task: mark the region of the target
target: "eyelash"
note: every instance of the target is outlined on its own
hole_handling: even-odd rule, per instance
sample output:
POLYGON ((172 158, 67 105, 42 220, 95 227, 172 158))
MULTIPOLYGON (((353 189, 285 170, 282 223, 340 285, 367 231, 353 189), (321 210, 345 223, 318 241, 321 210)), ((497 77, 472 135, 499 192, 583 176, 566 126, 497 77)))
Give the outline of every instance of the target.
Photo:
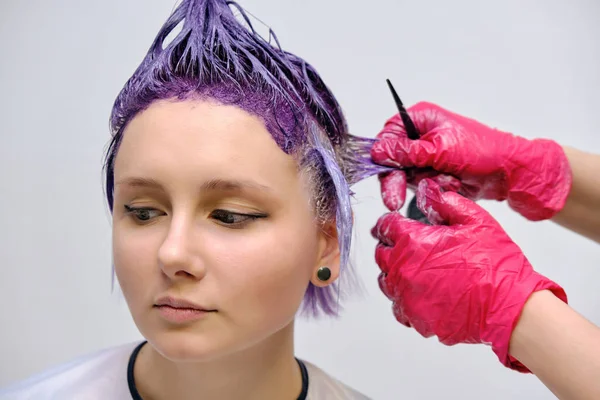
POLYGON ((236 229, 242 228, 249 223, 255 220, 268 217, 266 214, 246 214, 233 212, 226 210, 218 209, 213 211, 210 215, 213 218, 218 219, 219 223, 225 226, 236 229), (228 223, 222 220, 228 217, 234 221, 228 223), (240 217, 244 220, 235 222, 235 219, 240 217), (221 219, 217 218, 221 216, 221 219))
POLYGON ((128 205, 124 205, 125 210, 125 214, 129 216, 134 219, 137 223, 142 224, 150 222, 150 218, 146 219, 139 217, 146 214, 159 211, 152 208, 144 207, 133 207, 128 205))
MULTIPOLYGON (((265 218, 269 215, 263 214, 250 214, 238 213, 222 209, 218 209, 211 212, 210 216, 219 221, 220 224, 229 228, 238 229, 242 228, 250 222, 259 219, 265 218), (243 220, 241 221, 236 221, 240 216, 243 220), (226 219, 233 222, 227 222, 223 220, 226 219)), ((145 216, 149 213, 155 212, 159 212, 158 210, 147 207, 133 207, 128 205, 124 205, 126 215, 127 215, 134 219, 136 223, 142 225, 151 222, 151 217, 147 217, 147 219, 140 218, 141 214, 145 216)))

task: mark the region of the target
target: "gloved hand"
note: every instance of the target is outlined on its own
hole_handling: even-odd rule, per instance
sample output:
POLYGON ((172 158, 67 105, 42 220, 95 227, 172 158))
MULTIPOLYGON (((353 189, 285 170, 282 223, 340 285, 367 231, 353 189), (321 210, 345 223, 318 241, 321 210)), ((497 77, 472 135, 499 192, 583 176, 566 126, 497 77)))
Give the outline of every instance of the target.
POLYGON ((530 140, 493 129, 473 120, 453 113, 433 104, 421 102, 407 110, 421 135, 419 140, 409 140, 400 117, 396 115, 387 121, 383 129, 377 136, 380 140, 372 147, 371 156, 374 162, 382 165, 409 168, 405 171, 395 171, 380 178, 384 203, 392 211, 398 210, 404 203, 407 186, 415 188, 423 178, 432 178, 447 190, 456 191, 473 200, 486 199, 501 201, 507 199, 510 206, 529 220, 540 220, 552 218, 564 205, 571 188, 572 178, 569 164, 561 146, 554 141, 542 139, 530 140))
POLYGON ((492 216, 474 202, 453 192, 443 192, 439 185, 430 179, 423 179, 417 188, 417 205, 434 225, 430 226, 409 219, 395 212, 384 215, 372 230, 373 236, 380 241, 376 249, 376 261, 382 271, 379 277, 380 288, 393 303, 393 312, 398 321, 408 327, 413 327, 424 337, 437 336, 446 346, 461 343, 480 343, 489 344, 502 363, 508 367, 524 372, 529 370, 508 354, 510 337, 526 301, 536 291, 548 289, 567 303, 566 294, 560 286, 535 271, 517 245, 511 240, 492 216))

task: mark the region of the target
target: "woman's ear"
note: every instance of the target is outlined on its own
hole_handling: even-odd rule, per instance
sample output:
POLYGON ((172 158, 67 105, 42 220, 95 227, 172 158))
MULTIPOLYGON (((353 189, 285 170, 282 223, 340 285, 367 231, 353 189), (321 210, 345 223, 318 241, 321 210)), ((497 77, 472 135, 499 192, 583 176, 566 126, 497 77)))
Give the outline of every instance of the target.
POLYGON ((335 220, 330 220, 322 225, 319 235, 319 255, 317 263, 313 269, 311 281, 316 287, 325 287, 331 284, 339 277, 340 267, 340 251, 338 239, 338 233, 335 220))

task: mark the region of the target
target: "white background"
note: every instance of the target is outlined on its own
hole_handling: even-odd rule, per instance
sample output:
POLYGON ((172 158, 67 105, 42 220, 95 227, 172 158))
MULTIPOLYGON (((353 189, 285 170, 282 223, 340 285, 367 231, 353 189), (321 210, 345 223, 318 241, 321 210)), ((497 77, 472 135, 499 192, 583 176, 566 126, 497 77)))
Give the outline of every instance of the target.
MULTIPOLYGON (((102 191, 101 160, 108 137, 108 117, 113 100, 142 57, 173 6, 173 0, 35 1, 2 0, 0 4, 0 194, 0 261, 0 386, 90 351, 140 338, 123 300, 111 292, 110 226, 102 191)), ((341 102, 354 133, 373 137, 395 109, 384 79, 391 78, 405 103, 429 100, 499 128, 528 137, 545 137, 600 154, 600 3, 594 0, 413 1, 395 0, 245 0, 241 5, 273 27, 283 47, 307 59, 316 67, 341 102)), ((502 367, 489 348, 482 346, 444 346, 396 323, 388 302, 378 290, 370 228, 384 211, 379 196, 377 179, 372 178, 355 186, 357 227, 353 255, 367 291, 347 304, 341 320, 298 323, 297 353, 375 399, 548 399, 554 396, 532 376, 515 373, 502 367)), ((600 325, 600 247, 551 223, 531 223, 511 212, 505 204, 485 203, 523 250, 539 271, 563 284, 573 307, 600 325)))

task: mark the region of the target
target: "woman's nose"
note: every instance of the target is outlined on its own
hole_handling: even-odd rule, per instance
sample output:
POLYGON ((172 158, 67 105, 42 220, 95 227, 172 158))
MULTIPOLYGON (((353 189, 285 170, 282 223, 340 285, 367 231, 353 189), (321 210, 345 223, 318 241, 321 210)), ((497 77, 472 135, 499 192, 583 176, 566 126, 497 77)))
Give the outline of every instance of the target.
POLYGON ((172 279, 202 279, 205 273, 204 263, 199 253, 199 244, 192 225, 188 223, 173 221, 165 239, 161 245, 158 252, 159 265, 165 275, 172 279))

